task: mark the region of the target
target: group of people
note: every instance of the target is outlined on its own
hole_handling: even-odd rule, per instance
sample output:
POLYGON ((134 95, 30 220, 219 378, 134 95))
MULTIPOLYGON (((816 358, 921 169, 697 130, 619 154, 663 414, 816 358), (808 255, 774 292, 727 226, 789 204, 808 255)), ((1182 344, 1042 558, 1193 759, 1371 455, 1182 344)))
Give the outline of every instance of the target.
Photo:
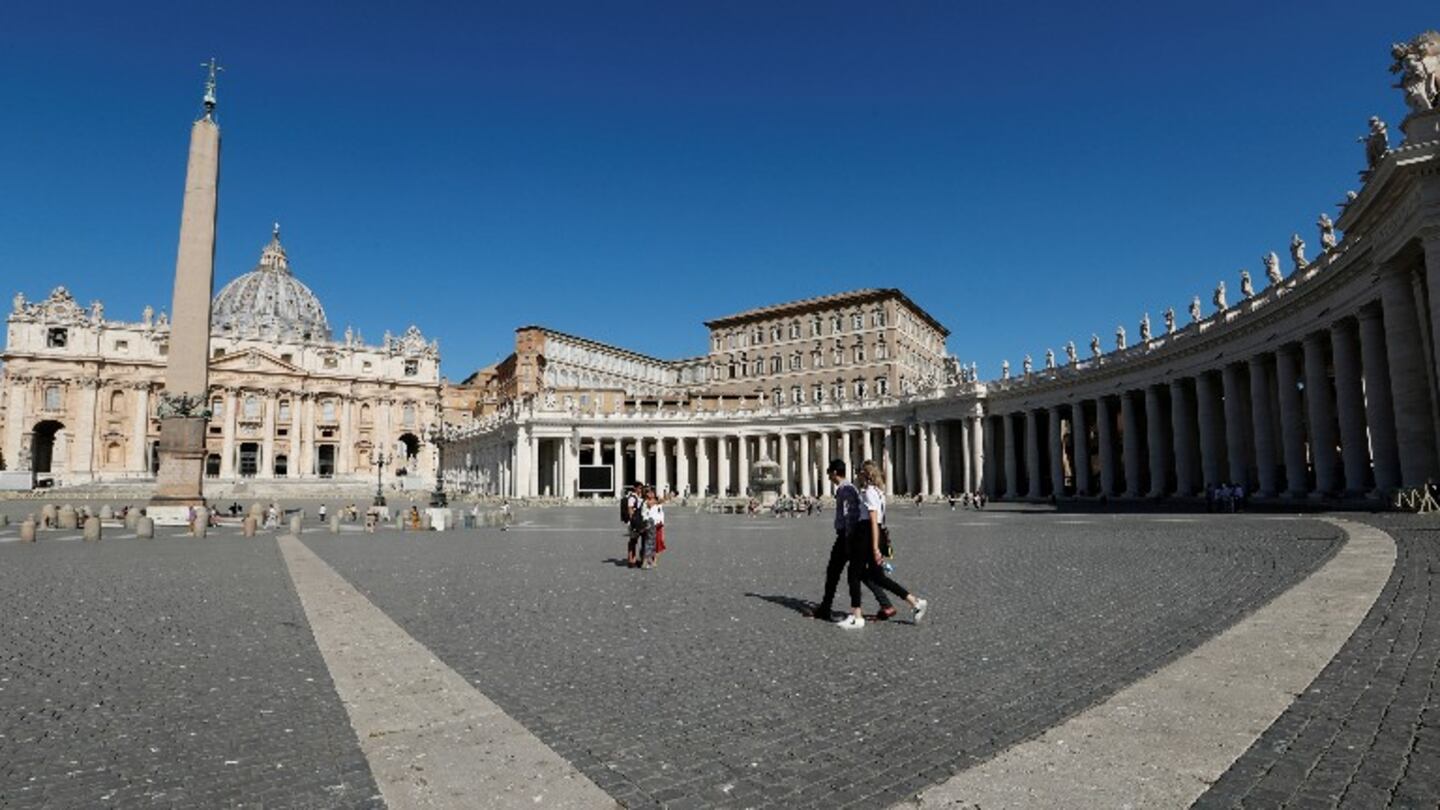
POLYGON ((928 611, 928 601, 913 594, 890 577, 891 567, 885 562, 891 551, 886 517, 883 471, 871 460, 864 461, 854 483, 846 479, 847 468, 844 461, 836 459, 830 462, 826 472, 835 489, 834 540, 827 563, 823 598, 810 614, 815 618, 833 622, 833 604, 841 572, 846 572, 851 608, 837 623, 842 629, 864 628, 861 591, 862 584, 872 592, 880 606, 875 618, 883 622, 898 612, 886 595, 888 591, 908 603, 912 610, 913 621, 918 624, 928 611))
POLYGON ((654 488, 637 481, 621 503, 621 519, 627 526, 627 567, 649 570, 657 567, 659 554, 666 550, 664 531, 665 519, 663 502, 654 488))
POLYGON ((953 492, 947 496, 948 503, 951 511, 955 510, 958 504, 963 508, 968 509, 981 510, 985 507, 987 499, 983 492, 978 491, 973 493, 967 492, 960 493, 958 496, 953 492))
POLYGON ((1207 512, 1228 512, 1233 513, 1244 508, 1246 497, 1246 490, 1242 486, 1224 483, 1206 489, 1207 512))

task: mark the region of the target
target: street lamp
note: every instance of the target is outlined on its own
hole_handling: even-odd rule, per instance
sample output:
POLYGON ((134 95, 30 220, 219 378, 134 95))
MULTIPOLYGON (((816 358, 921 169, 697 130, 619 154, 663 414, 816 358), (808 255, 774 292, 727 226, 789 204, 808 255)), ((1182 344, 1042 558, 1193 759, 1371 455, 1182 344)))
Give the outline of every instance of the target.
POLYGON ((443 487, 443 451, 445 435, 445 429, 433 422, 427 431, 427 438, 437 447, 437 453, 434 491, 432 492, 429 505, 433 507, 444 507, 448 505, 448 499, 443 487))
POLYGON ((377 453, 374 463, 377 470, 377 488, 373 502, 373 506, 382 507, 386 506, 386 500, 383 494, 381 475, 382 476, 384 465, 393 461, 393 455, 389 458, 381 451, 377 453))

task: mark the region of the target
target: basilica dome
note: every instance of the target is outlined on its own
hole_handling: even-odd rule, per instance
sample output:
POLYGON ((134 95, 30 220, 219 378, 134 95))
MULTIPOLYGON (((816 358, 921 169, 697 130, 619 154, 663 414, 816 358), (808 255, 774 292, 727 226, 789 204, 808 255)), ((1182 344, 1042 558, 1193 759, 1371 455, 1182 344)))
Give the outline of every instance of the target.
POLYGON ((270 242, 263 248, 258 266, 229 282, 213 300, 211 319, 212 333, 221 336, 268 338, 297 341, 330 340, 330 331, 323 307, 313 292, 291 274, 286 254, 279 237, 279 227, 277 223, 270 242))

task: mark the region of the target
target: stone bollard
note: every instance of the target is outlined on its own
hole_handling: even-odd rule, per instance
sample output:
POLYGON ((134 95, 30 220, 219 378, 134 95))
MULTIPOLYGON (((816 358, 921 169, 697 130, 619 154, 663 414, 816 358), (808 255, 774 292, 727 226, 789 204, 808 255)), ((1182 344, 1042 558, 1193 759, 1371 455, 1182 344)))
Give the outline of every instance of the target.
POLYGON ((432 529, 432 517, 428 510, 422 513, 421 512, 420 527, 421 531, 428 531, 432 529))
POLYGON ((125 513, 124 524, 128 531, 134 531, 141 516, 139 508, 132 508, 125 513))
POLYGON ((332 515, 329 519, 329 527, 330 533, 335 534, 340 533, 340 529, 341 521, 339 515, 332 515))
POLYGON ((56 517, 56 527, 63 530, 72 530, 78 528, 79 524, 78 519, 78 515, 75 509, 68 505, 64 505, 57 510, 56 517))
POLYGON ((263 519, 265 511, 264 506, 258 502, 251 504, 249 511, 249 515, 256 518, 258 520, 263 519))
POLYGON ((258 525, 258 519, 251 515, 245 517, 242 522, 242 536, 247 537, 255 537, 258 525))
POLYGON ((137 537, 147 539, 154 537, 154 524, 153 519, 147 516, 141 516, 138 520, 136 526, 136 531, 137 537))
POLYGON ((36 524, 34 520, 27 518, 20 526, 20 542, 32 543, 36 541, 36 524))
POLYGON ((83 526, 83 540, 87 542, 97 542, 101 540, 102 528, 101 519, 95 516, 91 516, 86 519, 83 526))
POLYGON ((101 520, 114 520, 114 510, 109 504, 105 504, 101 508, 98 515, 101 520))
POLYGON ((8 515, 4 514, 0 514, 0 527, 7 527, 10 523, 10 519, 8 515))
POLYGON ((207 536, 209 517, 209 510, 203 506, 196 509, 195 517, 190 526, 192 537, 203 538, 207 536))
POLYGON ((52 504, 46 504, 42 506, 39 524, 41 528, 55 528, 57 517, 57 508, 52 504))
POLYGON ((290 518, 290 533, 297 536, 302 533, 303 525, 303 521, 301 515, 297 513, 290 518))

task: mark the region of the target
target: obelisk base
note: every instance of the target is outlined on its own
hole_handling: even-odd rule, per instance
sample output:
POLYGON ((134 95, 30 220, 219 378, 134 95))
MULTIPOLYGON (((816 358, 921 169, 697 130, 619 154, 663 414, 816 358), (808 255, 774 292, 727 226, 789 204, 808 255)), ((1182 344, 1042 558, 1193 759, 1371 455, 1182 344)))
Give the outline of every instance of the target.
POLYGON ((205 439, 208 418, 196 416, 162 417, 159 448, 160 461, 155 495, 147 506, 146 514, 159 526, 188 526, 191 509, 205 506, 202 488, 206 452, 205 439))

